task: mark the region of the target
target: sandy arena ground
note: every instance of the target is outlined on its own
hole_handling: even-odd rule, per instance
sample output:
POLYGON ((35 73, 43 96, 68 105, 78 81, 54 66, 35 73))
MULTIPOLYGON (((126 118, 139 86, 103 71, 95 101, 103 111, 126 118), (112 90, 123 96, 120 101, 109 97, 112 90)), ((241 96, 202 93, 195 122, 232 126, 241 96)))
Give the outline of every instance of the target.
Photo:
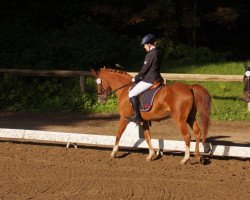
MULTIPOLYGON (((250 159, 243 159, 211 157, 206 159, 205 165, 196 164, 193 157, 187 165, 180 165, 183 153, 169 153, 165 152, 163 157, 151 162, 146 162, 147 150, 131 151, 119 151, 117 159, 109 160, 111 148, 81 146, 77 149, 71 148, 67 149, 64 145, 27 143, 0 141, 0 199, 108 199, 228 199, 250 199, 250 159)), ((57 113, 34 114, 30 113, 2 113, 0 115, 0 128, 13 128, 83 133, 115 135, 117 127, 117 120, 116 116, 57 113)), ((250 146, 250 122, 216 122, 211 123, 208 139, 211 143, 250 146)), ((174 122, 170 119, 162 122, 154 122, 152 128, 152 138, 174 139, 183 140, 174 122)))

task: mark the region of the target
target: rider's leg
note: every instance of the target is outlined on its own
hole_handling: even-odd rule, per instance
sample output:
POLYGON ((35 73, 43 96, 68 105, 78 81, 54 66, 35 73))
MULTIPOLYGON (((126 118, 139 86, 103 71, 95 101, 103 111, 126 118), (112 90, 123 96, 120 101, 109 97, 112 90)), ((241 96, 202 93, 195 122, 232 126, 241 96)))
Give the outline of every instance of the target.
POLYGON ((130 98, 130 101, 132 105, 133 111, 133 116, 131 117, 127 117, 128 121, 134 122, 136 123, 140 123, 138 122, 142 121, 142 119, 140 113, 139 105, 139 101, 137 96, 134 96, 130 98))
POLYGON ((143 120, 142 119, 140 113, 139 104, 138 95, 152 86, 152 84, 151 83, 147 83, 142 81, 140 81, 134 88, 129 91, 129 98, 132 105, 133 111, 134 113, 132 117, 128 118, 128 120, 133 122, 138 123, 143 120))

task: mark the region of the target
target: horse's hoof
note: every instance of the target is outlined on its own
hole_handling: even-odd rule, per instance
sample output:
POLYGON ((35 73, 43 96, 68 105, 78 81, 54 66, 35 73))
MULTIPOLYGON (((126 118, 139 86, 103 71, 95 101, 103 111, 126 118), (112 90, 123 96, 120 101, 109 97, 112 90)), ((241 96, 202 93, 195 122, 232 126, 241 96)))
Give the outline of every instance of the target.
POLYGON ((188 159, 184 159, 179 163, 181 164, 183 164, 181 165, 188 163, 186 162, 190 160, 188 159))
POLYGON ((182 160, 182 161, 179 163, 183 165, 187 162, 182 160))
POLYGON ((152 161, 152 156, 148 156, 146 159, 146 161, 152 161))
POLYGON ((159 156, 159 155, 155 153, 153 154, 148 156, 146 160, 148 161, 152 161, 158 158, 159 156))
POLYGON ((210 154, 212 149, 212 148, 211 144, 205 144, 204 147, 204 153, 206 154, 210 154))
POLYGON ((195 154, 195 160, 196 162, 195 163, 203 164, 204 160, 203 156, 201 154, 197 154, 196 156, 195 154))
POLYGON ((110 159, 111 160, 115 158, 115 155, 111 154, 110 159))
POLYGON ((204 157, 202 156, 201 155, 198 159, 198 161, 200 164, 204 164, 204 157))
POLYGON ((145 159, 148 161, 153 161, 155 158, 155 153, 154 155, 150 155, 145 159))
POLYGON ((156 153, 157 157, 159 157, 159 158, 163 156, 163 151, 162 150, 158 150, 156 153))

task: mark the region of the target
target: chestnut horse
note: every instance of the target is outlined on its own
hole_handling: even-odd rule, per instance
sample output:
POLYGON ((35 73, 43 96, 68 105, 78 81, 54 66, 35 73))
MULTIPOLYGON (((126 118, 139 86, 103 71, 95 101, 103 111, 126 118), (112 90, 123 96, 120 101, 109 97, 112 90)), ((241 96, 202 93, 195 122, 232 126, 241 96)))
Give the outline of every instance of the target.
MULTIPOLYGON (((147 112, 141 112, 141 115, 144 121, 142 126, 144 131, 144 135, 149 148, 149 154, 146 160, 152 160, 156 155, 151 142, 151 137, 149 127, 149 122, 154 121, 159 121, 171 115, 182 133, 186 146, 185 154, 183 159, 180 163, 185 164, 190 157, 190 143, 191 137, 187 128, 188 123, 194 133, 196 141, 195 150, 195 156, 200 163, 203 159, 199 152, 199 144, 202 135, 202 144, 204 146, 208 130, 210 120, 211 98, 208 92, 205 88, 197 84, 191 85, 176 82, 176 83, 163 86, 156 94, 154 98, 154 102, 152 108, 147 112), (197 111, 201 119, 202 129, 200 129, 196 117, 197 111)), ((133 113, 128 96, 129 89, 132 85, 132 77, 125 71, 106 68, 105 67, 98 70, 91 70, 96 79, 97 84, 98 100, 101 102, 106 102, 109 94, 114 91, 118 98, 118 109, 120 117, 118 130, 116 134, 116 140, 111 154, 111 158, 114 158, 118 150, 119 143, 121 136, 129 122, 127 121, 126 117, 131 116, 133 113)), ((208 152, 209 150, 204 147, 204 152, 208 152)))

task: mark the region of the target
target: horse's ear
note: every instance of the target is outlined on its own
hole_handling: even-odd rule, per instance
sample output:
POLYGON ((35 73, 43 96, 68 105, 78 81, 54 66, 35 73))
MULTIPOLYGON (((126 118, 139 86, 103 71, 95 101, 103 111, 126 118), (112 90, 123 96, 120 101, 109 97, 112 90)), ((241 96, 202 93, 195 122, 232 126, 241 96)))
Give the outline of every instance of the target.
POLYGON ((97 75, 97 71, 93 69, 90 69, 93 76, 96 76, 97 75))

